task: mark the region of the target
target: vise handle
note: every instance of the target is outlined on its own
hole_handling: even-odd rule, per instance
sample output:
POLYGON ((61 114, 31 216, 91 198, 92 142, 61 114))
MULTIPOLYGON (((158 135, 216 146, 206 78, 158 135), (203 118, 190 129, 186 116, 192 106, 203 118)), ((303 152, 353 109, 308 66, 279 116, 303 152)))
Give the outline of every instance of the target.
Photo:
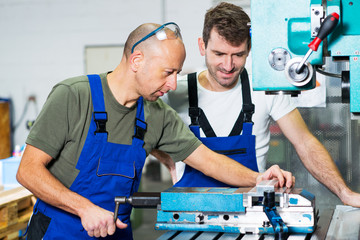
POLYGON ((118 216, 118 212, 120 204, 130 204, 135 208, 157 208, 157 205, 160 204, 161 200, 161 196, 159 192, 137 192, 130 196, 131 197, 121 196, 115 197, 115 206, 114 217, 114 221, 115 223, 118 216))

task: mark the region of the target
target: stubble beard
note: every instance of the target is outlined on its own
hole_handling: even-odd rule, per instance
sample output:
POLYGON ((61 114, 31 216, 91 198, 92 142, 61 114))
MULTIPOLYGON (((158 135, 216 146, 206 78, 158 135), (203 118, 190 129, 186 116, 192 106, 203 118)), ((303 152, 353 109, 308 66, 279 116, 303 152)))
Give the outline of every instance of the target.
MULTIPOLYGON (((220 85, 225 88, 228 88, 234 86, 238 80, 241 73, 244 69, 244 67, 242 67, 240 71, 233 76, 233 77, 234 78, 229 81, 221 81, 221 79, 215 74, 218 72, 224 72, 221 68, 217 67, 215 67, 215 72, 214 69, 208 63, 207 61, 206 64, 209 74, 211 77, 213 79, 220 85)), ((234 69, 230 72, 236 72, 237 70, 238 69, 234 69)))

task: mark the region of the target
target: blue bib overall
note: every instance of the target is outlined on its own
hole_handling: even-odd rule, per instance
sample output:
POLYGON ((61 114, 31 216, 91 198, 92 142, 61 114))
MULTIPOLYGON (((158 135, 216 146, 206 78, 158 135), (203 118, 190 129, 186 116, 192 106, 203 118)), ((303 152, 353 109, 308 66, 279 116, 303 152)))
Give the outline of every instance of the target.
MULTIPOLYGON (((94 111, 86 140, 76 167, 80 172, 69 189, 89 199, 93 203, 112 212, 115 210, 114 196, 129 196, 138 190, 143 166, 146 158, 146 153, 143 147, 144 142, 143 139, 146 129, 146 125, 144 118, 143 98, 141 97, 137 103, 137 109, 135 129, 135 134, 132 141, 132 145, 125 145, 108 142, 106 127, 107 115, 105 108, 101 80, 98 75, 88 75, 89 80, 94 111)), ((52 206, 40 200, 39 199, 34 208, 34 215, 38 211, 52 219, 51 220, 43 239, 75 239, 91 239, 83 227, 79 217, 52 206)), ((105 239, 132 239, 132 232, 130 221, 131 206, 128 204, 120 206, 118 216, 121 221, 130 225, 125 229, 117 229, 114 235, 108 237, 105 239)))
MULTIPOLYGON (((258 171, 255 149, 255 137, 252 133, 253 122, 251 120, 254 110, 254 106, 251 101, 250 89, 248 76, 245 68, 241 74, 243 106, 238 118, 231 132, 228 137, 217 137, 210 125, 202 109, 198 107, 197 86, 196 73, 188 74, 189 115, 191 120, 190 128, 203 144, 212 150, 218 153, 223 154, 233 159, 247 167, 255 171, 258 171), (206 137, 200 137, 200 129, 201 127, 206 137)), ((184 173, 182 177, 174 186, 177 187, 233 187, 205 175, 201 172, 187 165, 186 164, 184 173)))

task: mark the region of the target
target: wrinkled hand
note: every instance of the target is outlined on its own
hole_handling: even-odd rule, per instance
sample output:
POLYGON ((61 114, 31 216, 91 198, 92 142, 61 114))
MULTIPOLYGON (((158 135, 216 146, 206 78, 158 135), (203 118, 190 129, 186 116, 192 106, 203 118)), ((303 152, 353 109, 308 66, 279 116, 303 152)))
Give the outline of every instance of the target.
POLYGON ((281 187, 285 186, 289 188, 293 187, 295 184, 295 178, 296 177, 292 176, 292 173, 281 169, 278 165, 273 165, 263 173, 259 173, 258 178, 257 176, 256 182, 259 183, 264 180, 278 179, 278 186, 275 187, 281 187))
POLYGON ((90 237, 105 237, 109 235, 113 235, 115 233, 116 227, 123 229, 127 227, 127 224, 122 223, 119 219, 117 219, 116 224, 116 226, 115 226, 113 213, 95 205, 89 209, 87 209, 81 217, 80 215, 82 225, 87 232, 90 237))

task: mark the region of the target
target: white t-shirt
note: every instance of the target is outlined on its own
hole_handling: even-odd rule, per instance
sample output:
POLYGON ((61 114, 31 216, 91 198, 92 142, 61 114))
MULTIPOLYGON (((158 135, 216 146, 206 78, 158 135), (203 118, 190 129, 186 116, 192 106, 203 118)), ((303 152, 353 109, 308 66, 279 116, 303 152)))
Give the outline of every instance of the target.
MULTIPOLYGON (((251 91, 252 102, 255 106, 255 112, 251 120, 254 122, 253 133, 256 137, 256 153, 258 168, 260 172, 265 171, 266 163, 266 157, 269 147, 270 135, 269 126, 271 118, 276 121, 296 108, 295 104, 291 101, 291 97, 287 95, 267 95, 262 91, 251 91)), ((237 118, 242 108, 242 90, 240 79, 235 87, 225 92, 216 92, 205 89, 198 83, 198 105, 204 112, 211 126, 218 137, 228 136, 232 129, 237 118)), ((162 100, 168 104, 177 111, 179 115, 186 124, 190 125, 191 120, 188 114, 189 103, 188 100, 187 75, 183 76, 179 76, 176 90, 170 92, 162 97, 162 100)), ((176 167, 178 180, 181 178, 184 167, 183 162, 177 162, 176 167)), ((205 137, 202 131, 200 131, 201 136, 205 137)), ((250 83, 251 85, 251 75, 249 75, 250 83)), ((198 77, 200 72, 197 72, 197 79, 198 77)))

